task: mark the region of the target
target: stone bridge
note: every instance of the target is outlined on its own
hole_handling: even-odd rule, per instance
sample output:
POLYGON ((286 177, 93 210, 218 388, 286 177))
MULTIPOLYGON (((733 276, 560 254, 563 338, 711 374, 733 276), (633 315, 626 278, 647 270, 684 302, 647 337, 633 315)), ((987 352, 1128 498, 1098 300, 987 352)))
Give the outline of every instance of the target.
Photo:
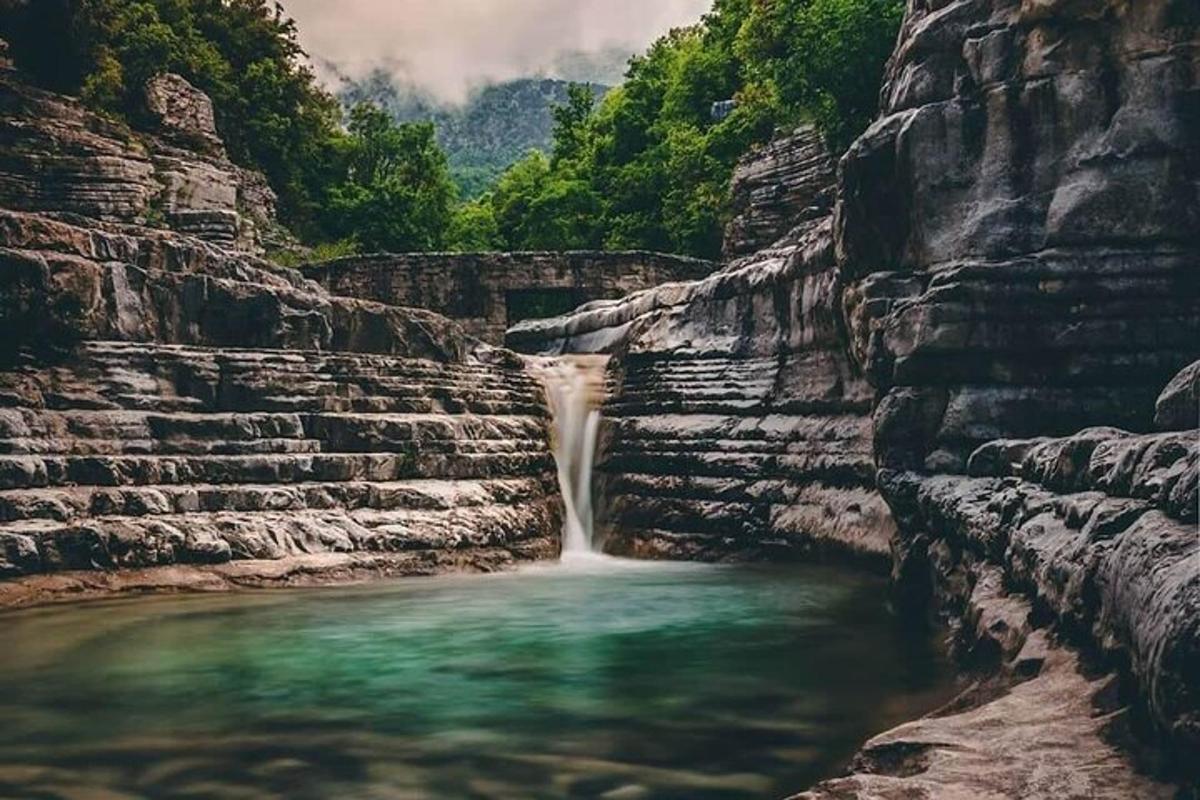
POLYGON ((674 281, 695 280, 713 272, 714 263, 692 258, 641 251, 611 252, 579 251, 561 253, 535 252, 453 254, 441 253, 393 254, 344 258, 305 267, 302 271, 334 293, 398 305, 428 309, 458 321, 469 334, 492 344, 503 345, 505 329, 522 320, 560 315, 592 300, 619 298, 631 292, 674 281))

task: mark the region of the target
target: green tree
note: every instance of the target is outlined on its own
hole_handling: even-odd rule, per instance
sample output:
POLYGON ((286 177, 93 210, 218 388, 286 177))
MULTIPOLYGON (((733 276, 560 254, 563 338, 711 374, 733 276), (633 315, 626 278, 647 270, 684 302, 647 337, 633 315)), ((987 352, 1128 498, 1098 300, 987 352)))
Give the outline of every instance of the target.
POLYGON ((500 232, 490 195, 486 195, 477 199, 459 205, 455 210, 447 237, 447 245, 450 250, 458 252, 486 252, 504 249, 507 245, 500 232))
POLYGON ((456 191, 450 177, 445 155, 437 144, 432 124, 426 123, 397 124, 384 112, 375 106, 361 104, 352 110, 348 127, 349 135, 339 143, 340 180, 329 189, 326 229, 337 237, 353 240, 361 251, 422 251, 440 249, 446 245, 452 218, 456 191))
POLYGON ((898 0, 773 0, 755 5, 738 37, 738 48, 756 75, 774 82, 784 103, 807 112, 836 147, 843 147, 868 124, 876 112, 883 68, 894 46, 903 11, 903 3, 898 0))
POLYGON ((571 161, 583 157, 590 140, 588 123, 596 103, 595 91, 588 85, 575 83, 568 87, 567 103, 552 108, 551 113, 554 122, 553 133, 553 161, 557 163, 563 161, 571 161))

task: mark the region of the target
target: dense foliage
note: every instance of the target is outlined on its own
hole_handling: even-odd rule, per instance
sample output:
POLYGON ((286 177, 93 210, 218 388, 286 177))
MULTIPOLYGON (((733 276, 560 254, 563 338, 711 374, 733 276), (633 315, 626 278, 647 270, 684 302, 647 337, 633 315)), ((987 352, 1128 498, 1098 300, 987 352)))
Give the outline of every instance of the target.
POLYGON ((79 94, 94 108, 135 121, 143 112, 143 88, 148 78, 166 71, 179 73, 213 98, 219 128, 233 161, 263 170, 278 194, 283 219, 307 241, 346 240, 359 246, 395 250, 441 246, 450 223, 453 188, 428 126, 397 126, 385 117, 356 110, 345 127, 340 103, 320 88, 303 61, 294 23, 271 0, 0 0, 0 35, 9 42, 18 65, 52 89, 79 94))
POLYGON ((902 10, 901 0, 717 0, 714 9, 698 26, 672 31, 631 62, 624 83, 595 104, 591 93, 576 90, 556 112, 552 157, 532 154, 513 166, 477 206, 488 205, 504 246, 513 249, 572 248, 646 248, 712 257, 719 253, 722 228, 727 212, 729 178, 738 158, 779 129, 808 119, 818 125, 837 149, 864 128, 875 111, 881 71, 894 42, 902 10), (714 114, 714 103, 733 99, 728 115, 714 114))
MULTIPOLYGON (((713 257, 719 253, 732 169, 742 155, 778 130, 806 119, 816 123, 836 148, 846 144, 874 115, 880 76, 900 21, 902 0, 719 0, 699 25, 673 31, 630 62, 623 84, 599 98, 594 87, 519 83, 515 94, 499 89, 481 94, 481 117, 453 123, 487 140, 455 163, 471 191, 526 148, 514 132, 531 97, 545 110, 547 90, 561 101, 540 127, 552 123, 553 141, 518 159, 480 196, 456 207, 454 182, 431 125, 396 123, 397 110, 358 105, 347 115, 305 67, 294 24, 272 0, 0 0, 0 35, 9 41, 19 64, 52 88, 81 94, 95 108, 137 120, 145 80, 162 71, 177 72, 212 96, 222 135, 234 161, 264 170, 279 195, 283 220, 307 241, 349 250, 644 248, 713 257), (729 100, 728 113, 714 114, 714 104, 729 100)), ((449 120, 441 119, 443 141, 455 132, 449 120)))
MULTIPOLYGON (((508 167, 532 150, 549 151, 552 146, 553 126, 552 108, 567 101, 570 82, 548 78, 524 78, 485 85, 471 92, 463 104, 455 104, 442 101, 417 87, 400 81, 391 73, 378 68, 359 80, 341 75, 336 95, 349 107, 365 102, 379 106, 399 122, 433 122, 438 142, 446 152, 452 177, 465 198, 475 198, 485 192, 508 167)), ((606 86, 592 85, 592 90, 598 97, 608 90, 606 86)))

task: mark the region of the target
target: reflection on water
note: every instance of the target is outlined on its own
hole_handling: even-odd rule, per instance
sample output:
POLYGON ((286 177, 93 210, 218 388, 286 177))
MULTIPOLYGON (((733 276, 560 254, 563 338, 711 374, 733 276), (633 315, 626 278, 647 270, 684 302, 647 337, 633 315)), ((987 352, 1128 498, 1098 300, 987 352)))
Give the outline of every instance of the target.
POLYGON ((720 798, 777 796, 799 789, 835 769, 871 733, 928 710, 947 696, 949 671, 927 639, 903 631, 885 612, 881 580, 826 570, 631 564, 585 559, 564 568, 538 568, 514 575, 434 578, 350 589, 132 601, 27 612, 1 618, 0 673, 0 797, 129 798, 525 798, 529 797, 720 798))

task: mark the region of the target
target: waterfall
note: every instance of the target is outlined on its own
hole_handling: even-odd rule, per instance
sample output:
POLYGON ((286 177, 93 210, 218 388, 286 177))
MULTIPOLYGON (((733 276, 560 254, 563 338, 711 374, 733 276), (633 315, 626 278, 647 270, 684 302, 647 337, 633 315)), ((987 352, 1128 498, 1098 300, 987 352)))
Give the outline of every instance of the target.
POLYGON ((604 373, 607 357, 573 356, 548 361, 542 371, 553 419, 553 452, 557 465, 558 478, 566 512, 563 534, 563 557, 599 551, 600 543, 595 540, 592 477, 604 390, 604 373))

